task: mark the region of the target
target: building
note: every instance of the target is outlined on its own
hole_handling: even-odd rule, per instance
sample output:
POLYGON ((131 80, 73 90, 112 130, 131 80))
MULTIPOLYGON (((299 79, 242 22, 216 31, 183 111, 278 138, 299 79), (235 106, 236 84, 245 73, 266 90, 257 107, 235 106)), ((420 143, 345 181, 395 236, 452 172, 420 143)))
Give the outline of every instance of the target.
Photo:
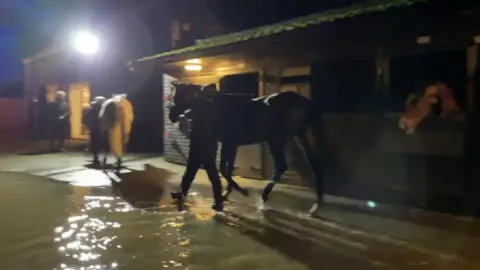
POLYGON ((25 103, 27 103, 30 134, 32 138, 46 138, 45 111, 45 103, 52 98, 55 91, 59 88, 66 90, 69 95, 71 113, 70 138, 85 140, 89 137, 81 123, 81 113, 93 97, 99 95, 108 97, 113 93, 127 93, 135 109, 135 115, 130 148, 139 151, 161 151, 163 144, 163 129, 156 128, 163 125, 163 108, 158 106, 162 98, 162 74, 153 74, 150 70, 140 73, 131 71, 125 66, 128 60, 153 51, 194 44, 197 39, 221 33, 221 27, 206 7, 204 1, 179 1, 163 3, 151 1, 134 5, 135 9, 129 6, 122 13, 103 16, 96 23, 107 41, 115 46, 108 49, 108 53, 100 55, 95 62, 70 53, 64 48, 50 48, 24 60, 25 103), (184 9, 187 2, 192 9, 184 9), (117 25, 122 25, 120 32, 117 25), (142 43, 137 40, 148 40, 142 43), (156 34, 160 37, 151 37, 156 34))
MULTIPOLYGON (((478 66, 478 9, 462 2, 442 4, 420 0, 390 0, 386 1, 371 1, 243 31, 200 40, 194 45, 166 52, 139 60, 134 64, 140 68, 148 63, 154 63, 158 71, 164 74, 164 100, 168 101, 171 88, 170 81, 177 80, 200 84, 217 82, 222 92, 222 81, 234 74, 256 74, 258 96, 286 90, 296 91, 312 99, 323 118, 327 148, 324 152, 326 188, 328 193, 386 202, 413 205, 418 207, 439 205, 446 200, 461 200, 465 198, 465 183, 457 180, 463 174, 462 163, 471 142, 465 139, 465 127, 477 122, 470 116, 479 102, 472 93, 477 92, 479 70, 478 66), (408 137, 398 129, 398 118, 404 110, 403 105, 408 94, 421 90, 421 84, 432 79, 446 81, 456 90, 455 94, 469 120, 443 121, 428 124, 413 137, 408 137), (193 62, 201 63, 202 69, 194 71, 184 69, 193 62)), ((273 169, 272 159, 264 145, 243 146, 237 157, 237 175, 262 179, 269 178, 273 169)), ((178 141, 186 152, 187 142, 165 118, 165 157, 170 161, 180 163, 182 159, 171 145, 173 140, 178 141)), ((290 180, 300 182, 295 171, 289 171, 290 180)))
POLYGON ((149 73, 140 74, 131 72, 125 67, 118 68, 96 62, 87 61, 54 49, 50 49, 40 53, 33 57, 24 59, 24 74, 25 100, 28 110, 28 130, 32 139, 47 139, 47 124, 46 103, 54 98, 55 93, 59 88, 67 91, 70 108, 69 138, 79 140, 89 140, 88 132, 82 124, 82 115, 83 111, 94 97, 100 95, 108 98, 115 93, 126 93, 133 104, 136 113, 131 136, 130 149, 141 151, 145 150, 152 151, 162 151, 162 130, 150 129, 162 125, 162 109, 156 105, 161 101, 161 94, 158 90, 163 88, 157 86, 159 76, 149 73))

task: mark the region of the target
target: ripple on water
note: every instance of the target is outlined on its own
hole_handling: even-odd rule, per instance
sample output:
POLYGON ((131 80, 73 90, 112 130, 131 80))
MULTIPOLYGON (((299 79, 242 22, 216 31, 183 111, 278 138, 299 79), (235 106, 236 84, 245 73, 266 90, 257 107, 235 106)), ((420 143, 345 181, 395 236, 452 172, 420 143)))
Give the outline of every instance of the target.
POLYGON ((134 208, 119 197, 110 196, 110 189, 104 189, 59 185, 54 183, 34 181, 20 185, 3 180, 0 184, 0 192, 5 192, 4 203, 0 204, 3 216, 7 213, 12 217, 7 224, 1 224, 0 261, 0 270, 35 269, 123 269, 127 270, 134 269, 150 270, 163 268, 176 269, 306 269, 304 266, 290 260, 282 255, 242 234, 237 230, 212 220, 214 215, 210 208, 210 200, 195 200, 188 213, 179 213, 172 207, 163 208, 157 211, 147 211, 134 208))

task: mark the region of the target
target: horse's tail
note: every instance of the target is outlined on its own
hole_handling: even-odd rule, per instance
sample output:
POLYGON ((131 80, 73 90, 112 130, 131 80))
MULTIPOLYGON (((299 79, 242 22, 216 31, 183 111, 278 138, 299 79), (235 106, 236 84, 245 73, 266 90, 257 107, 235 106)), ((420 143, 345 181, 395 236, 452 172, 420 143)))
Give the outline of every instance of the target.
POLYGON ((324 134, 323 122, 321 117, 315 109, 312 101, 307 99, 305 102, 306 108, 306 126, 303 132, 301 141, 308 161, 314 174, 314 179, 313 183, 316 191, 317 199, 317 203, 321 204, 323 200, 323 162, 321 156, 325 149, 324 145, 325 141, 324 134))

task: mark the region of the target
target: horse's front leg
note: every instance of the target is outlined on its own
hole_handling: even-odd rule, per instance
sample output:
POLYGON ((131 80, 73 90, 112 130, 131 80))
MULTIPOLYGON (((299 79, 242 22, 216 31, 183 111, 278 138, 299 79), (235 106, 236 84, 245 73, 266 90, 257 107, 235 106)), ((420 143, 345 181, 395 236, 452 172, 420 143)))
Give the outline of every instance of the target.
POLYGON ((286 158, 285 151, 286 140, 272 139, 274 140, 268 140, 267 142, 275 164, 275 171, 270 181, 266 186, 262 194, 262 198, 263 202, 267 201, 271 192, 276 184, 280 181, 282 175, 287 171, 288 167, 286 158))
POLYGON ((233 144, 228 144, 222 143, 221 156, 220 166, 221 174, 224 176, 228 183, 227 190, 223 195, 224 200, 227 200, 229 196, 234 189, 240 192, 243 196, 248 196, 249 194, 248 190, 243 188, 237 183, 233 179, 233 173, 236 156, 237 150, 237 146, 233 144))
POLYGON ((109 152, 105 151, 103 161, 103 166, 105 170, 107 167, 107 159, 108 153, 109 152))
POLYGON ((121 173, 120 172, 122 165, 122 157, 117 157, 116 169, 117 173, 121 173))

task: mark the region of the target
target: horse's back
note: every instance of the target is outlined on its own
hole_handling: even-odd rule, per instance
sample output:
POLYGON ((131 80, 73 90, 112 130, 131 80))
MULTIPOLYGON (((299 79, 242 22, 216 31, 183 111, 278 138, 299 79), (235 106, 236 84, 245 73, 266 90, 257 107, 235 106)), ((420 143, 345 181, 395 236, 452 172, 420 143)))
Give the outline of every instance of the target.
POLYGON ((235 95, 226 95, 221 98, 220 105, 220 139, 222 142, 227 140, 234 141, 238 144, 245 145, 256 143, 263 138, 265 123, 265 103, 259 99, 253 99, 249 96, 235 95))
POLYGON ((309 106, 311 102, 309 99, 295 92, 291 91, 283 91, 285 92, 276 93, 265 96, 263 100, 264 103, 271 108, 271 107, 283 109, 288 109, 292 108, 309 106))

